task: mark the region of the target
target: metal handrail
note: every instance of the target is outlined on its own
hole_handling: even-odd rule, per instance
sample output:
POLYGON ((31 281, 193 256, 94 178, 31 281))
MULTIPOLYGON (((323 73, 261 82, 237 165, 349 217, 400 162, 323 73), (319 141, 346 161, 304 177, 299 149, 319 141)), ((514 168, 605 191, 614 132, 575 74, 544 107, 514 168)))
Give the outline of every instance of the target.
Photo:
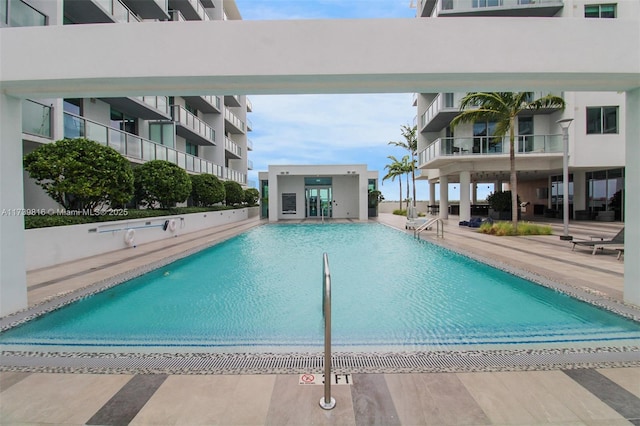
POLYGON ((327 253, 323 253, 323 310, 325 330, 325 343, 324 347, 325 351, 324 360, 324 395, 319 401, 321 408, 328 410, 333 409, 336 403, 335 399, 331 397, 331 277, 330 273, 327 253))
POLYGON ((438 217, 439 218, 434 218, 422 224, 414 229, 414 237, 419 239, 419 233, 424 230, 430 227, 435 223, 437 228, 436 231, 436 237, 440 237, 444 238, 444 223, 442 219, 438 217))

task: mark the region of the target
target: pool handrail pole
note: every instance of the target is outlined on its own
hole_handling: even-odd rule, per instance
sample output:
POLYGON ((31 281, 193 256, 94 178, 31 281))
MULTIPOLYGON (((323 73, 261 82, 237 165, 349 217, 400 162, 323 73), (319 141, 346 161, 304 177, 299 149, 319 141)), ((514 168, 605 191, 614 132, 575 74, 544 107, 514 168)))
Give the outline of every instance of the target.
POLYGON ((331 279, 327 253, 323 253, 323 311, 325 327, 324 364, 324 395, 320 401, 321 408, 328 410, 333 409, 336 403, 335 399, 331 397, 331 279))

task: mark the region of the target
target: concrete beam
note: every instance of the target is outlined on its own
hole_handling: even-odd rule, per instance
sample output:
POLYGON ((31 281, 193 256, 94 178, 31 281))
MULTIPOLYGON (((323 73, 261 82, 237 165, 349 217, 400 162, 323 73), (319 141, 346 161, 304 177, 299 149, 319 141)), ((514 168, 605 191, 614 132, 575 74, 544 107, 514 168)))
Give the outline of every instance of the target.
POLYGON ((481 90, 590 90, 623 91, 640 86, 640 30, 636 21, 540 18, 475 17, 467 19, 410 19, 154 22, 134 24, 78 25, 2 29, 0 83, 5 93, 18 97, 79 97, 151 95, 254 94, 472 91, 481 90), (132 39, 143 48, 142 59, 128 57, 112 46, 127 46, 132 39), (500 49, 485 49, 478 55, 477 44, 469 41, 478 38, 500 41, 500 49), (216 58, 231 58, 227 60, 207 60, 208 49, 203 40, 215 44, 216 58), (41 66, 26 65, 27 58, 37 58, 41 66), (518 34, 529 34, 525 50, 518 34))

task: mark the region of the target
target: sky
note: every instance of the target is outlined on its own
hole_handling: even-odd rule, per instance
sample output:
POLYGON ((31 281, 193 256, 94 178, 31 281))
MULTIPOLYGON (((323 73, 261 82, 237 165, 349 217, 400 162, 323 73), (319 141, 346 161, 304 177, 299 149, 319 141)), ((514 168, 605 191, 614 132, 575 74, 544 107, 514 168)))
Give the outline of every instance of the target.
MULTIPOLYGON (((391 141, 404 141, 401 132, 401 125, 413 125, 416 109, 412 105, 413 93, 397 94, 283 95, 249 95, 254 110, 248 116, 254 126, 248 137, 252 140, 254 150, 248 155, 254 166, 247 179, 258 185, 258 171, 266 171, 269 165, 336 164, 367 164, 369 170, 378 170, 380 179, 386 174, 385 165, 390 164, 389 154, 401 159, 409 151, 387 144, 391 141)), ((410 0, 235 0, 243 20, 402 18, 415 19, 415 9, 409 8, 410 0)), ((398 179, 378 184, 386 200, 398 200, 399 195, 398 179)), ((417 181, 417 200, 429 200, 429 186, 427 181, 417 181)), ((403 197, 406 193, 406 182, 403 178, 403 197)))

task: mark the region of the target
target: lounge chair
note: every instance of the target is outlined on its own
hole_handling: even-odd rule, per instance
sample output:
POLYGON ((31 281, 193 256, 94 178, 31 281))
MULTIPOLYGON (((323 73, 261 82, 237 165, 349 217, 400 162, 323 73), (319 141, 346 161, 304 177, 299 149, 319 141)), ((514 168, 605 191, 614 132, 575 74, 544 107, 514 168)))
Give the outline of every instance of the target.
POLYGON ((589 241, 572 241, 573 245, 571 250, 574 250, 576 246, 588 247, 593 248, 592 254, 595 255, 597 251, 606 248, 614 250, 624 249, 624 228, 622 228, 613 238, 609 240, 605 240, 601 238, 599 240, 593 239, 589 241))

